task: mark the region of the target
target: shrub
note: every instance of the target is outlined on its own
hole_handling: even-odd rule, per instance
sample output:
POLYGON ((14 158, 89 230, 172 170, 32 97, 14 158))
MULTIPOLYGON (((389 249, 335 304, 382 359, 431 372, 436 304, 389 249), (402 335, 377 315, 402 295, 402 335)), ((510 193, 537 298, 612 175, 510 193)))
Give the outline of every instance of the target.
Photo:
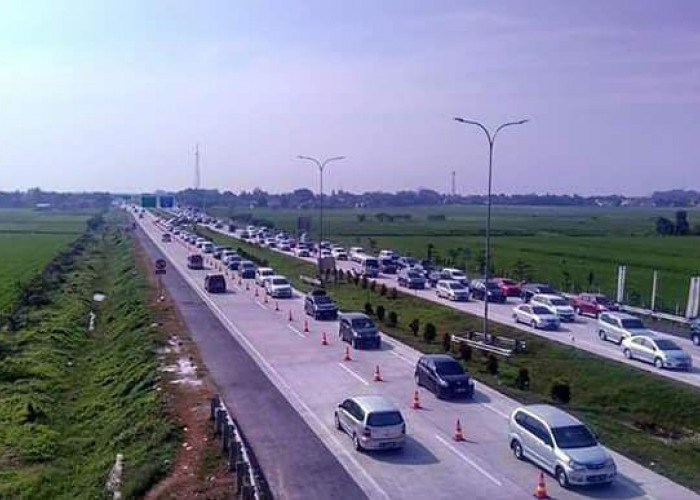
POLYGON ((353 278, 353 281, 356 287, 357 286, 359 285, 359 275, 355 274, 353 278))
POLYGON ((459 347, 459 352, 461 359, 465 361, 466 362, 470 361, 472 357, 472 348, 468 344, 462 343, 461 343, 459 347))
POLYGON ((364 306, 364 310, 366 314, 371 316, 372 315, 374 314, 374 311, 371 303, 370 302, 366 302, 364 306))
POLYGON ((443 350, 448 353, 451 349, 451 336, 452 335, 447 332, 446 331, 443 335, 442 340, 443 350))
POLYGON ((486 361, 486 369, 488 373, 495 376, 499 373, 499 365, 498 360, 495 355, 489 354, 486 361))
POLYGON ((397 326, 398 322, 398 316, 396 312, 394 311, 389 311, 388 316, 387 325, 393 327, 397 326))
POLYGON ((515 380, 516 387, 521 390, 529 390, 530 382, 529 372, 527 368, 520 368, 517 376, 515 380))
POLYGON ((397 299, 398 295, 397 289, 392 287, 389 292, 389 298, 393 300, 397 299))
POLYGON ((420 320, 417 318, 413 319, 408 325, 412 332, 414 336, 417 336, 420 328, 420 320))
POLYGON ((337 274, 338 276, 338 280, 343 282, 345 274, 343 270, 344 269, 339 269, 337 274))
POLYGON ((381 287, 380 288, 380 294, 381 296, 385 296, 387 293, 387 288, 386 284, 382 283, 381 287))
POLYGON ((383 305, 378 305, 376 309, 376 315, 379 321, 382 322, 384 321, 386 311, 383 305))
POLYGON ((363 276, 362 279, 362 289, 367 289, 368 287, 368 280, 366 276, 363 276))
POLYGON ((437 335, 437 331, 435 325, 431 323, 427 323, 424 328, 423 334, 423 338, 425 342, 429 344, 433 342, 437 335))
POLYGON ((372 292, 374 292, 376 289, 376 280, 372 280, 369 287, 372 292))
POLYGON ((550 390, 550 394, 553 400, 562 404, 567 404, 570 402, 571 392, 569 382, 566 380, 555 380, 552 384, 550 390))

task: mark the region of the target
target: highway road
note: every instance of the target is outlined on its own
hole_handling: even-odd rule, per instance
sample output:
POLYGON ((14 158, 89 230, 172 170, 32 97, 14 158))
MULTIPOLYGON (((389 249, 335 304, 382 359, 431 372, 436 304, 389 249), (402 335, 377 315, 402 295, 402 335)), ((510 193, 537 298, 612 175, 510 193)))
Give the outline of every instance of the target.
MULTIPOLYGON (((687 338, 681 338, 675 335, 659 332, 659 335, 668 337, 681 346, 694 359, 691 371, 675 371, 664 369, 658 369, 652 365, 635 360, 627 360, 624 356, 621 347, 614 343, 600 340, 598 336, 597 320, 591 317, 577 316, 576 321, 572 323, 563 323, 558 331, 539 330, 521 323, 516 324, 512 318, 512 307, 522 302, 517 298, 509 298, 506 304, 489 303, 489 318, 493 321, 515 327, 532 334, 575 347, 654 373, 658 375, 695 386, 700 388, 700 349, 687 338)), ((483 318, 484 306, 483 301, 456 302, 437 297, 433 288, 418 290, 398 287, 397 276, 380 274, 376 281, 380 284, 385 284, 390 287, 396 287, 399 291, 478 316, 483 318)), ((350 261, 337 261, 337 267, 345 271, 352 270, 359 271, 359 265, 350 261)), ((210 230, 230 236, 239 236, 207 225, 210 230)), ((273 249, 269 249, 294 258, 298 258, 290 253, 273 249)), ((315 258, 299 258, 313 264, 315 258)))
MULTIPOLYGON (((177 271, 257 364, 369 498, 449 498, 464 497, 484 499, 530 498, 535 488, 539 469, 528 463, 517 461, 509 451, 507 435, 507 417, 518 403, 481 384, 477 384, 474 401, 441 401, 421 390, 422 410, 412 410, 410 404, 414 389, 413 370, 420 353, 385 336, 383 349, 377 351, 353 351, 353 361, 343 361, 344 345, 336 339, 337 323, 309 321, 309 333, 304 330, 303 301, 298 293, 291 299, 280 301, 280 310, 276 311, 272 302, 265 303, 264 294, 254 294, 255 286, 228 275, 230 293, 209 296, 203 289, 204 271, 188 270, 185 265, 187 255, 195 250, 176 238, 170 243, 160 243, 161 231, 150 214, 143 219, 136 219, 170 263, 170 269, 177 271), (348 395, 382 394, 399 406, 407 422, 408 441, 403 453, 355 453, 349 438, 333 428, 333 408, 348 395), (457 418, 462 422, 467 441, 458 443, 451 439, 457 418), (372 382, 372 375, 376 366, 380 366, 385 382, 372 382), (328 334, 330 345, 324 347, 320 342, 322 331, 328 334), (288 321, 290 310, 293 320, 288 321)), ((694 493, 613 452, 620 474, 612 486, 587 489, 561 490, 551 477, 547 482, 550 495, 558 499, 581 498, 674 498, 683 499, 698 498, 694 493)), ((217 384, 233 384, 236 380, 215 380, 217 384)), ((285 433, 284 428, 272 428, 270 434, 285 433)))

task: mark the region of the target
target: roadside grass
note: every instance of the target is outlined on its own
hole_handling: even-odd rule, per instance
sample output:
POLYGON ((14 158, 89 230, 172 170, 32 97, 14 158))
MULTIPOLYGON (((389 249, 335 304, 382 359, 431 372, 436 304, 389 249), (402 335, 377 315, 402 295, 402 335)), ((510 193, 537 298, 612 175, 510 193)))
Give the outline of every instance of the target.
POLYGON ((124 454, 125 465, 121 491, 125 498, 140 496, 167 470, 178 442, 178 430, 164 412, 164 404, 157 390, 159 379, 156 354, 159 333, 150 328, 151 320, 146 305, 144 278, 134 267, 129 239, 113 226, 80 239, 69 252, 62 253, 54 262, 59 273, 45 282, 44 292, 47 304, 23 306, 22 322, 15 331, 0 333, 0 498, 99 498, 105 496, 105 481, 118 453, 124 454), (97 323, 94 331, 88 331, 88 314, 92 307, 96 307, 97 323), (93 306, 92 295, 97 290, 107 295, 106 301, 93 306))
MULTIPOLYGON (((658 237, 654 231, 656 217, 662 216, 674 219, 673 208, 536 207, 494 206, 492 263, 495 273, 521 279, 549 282, 566 292, 590 290, 611 294, 616 290, 617 266, 625 263, 628 267, 626 302, 633 305, 650 306, 653 270, 660 272, 656 308, 669 312, 682 312, 687 298, 690 277, 700 274, 700 237, 658 237)), ((327 226, 324 231, 328 239, 350 246, 358 245, 376 253, 380 248, 390 248, 418 258, 427 258, 429 244, 433 245, 432 256, 434 260, 476 273, 482 265, 485 206, 440 206, 361 209, 329 209, 324 214, 327 226), (379 221, 376 214, 409 214, 411 220, 379 221), (445 221, 428 220, 429 215, 444 214, 445 221)), ((297 226, 297 217, 309 217, 313 233, 318 231, 318 216, 311 210, 282 210, 258 208, 247 212, 257 218, 271 221, 278 227, 294 233, 297 226)), ((688 212, 691 224, 700 222, 700 210, 691 208, 688 212)), ((221 207, 210 212, 225 215, 232 215, 221 207)))
MULTIPOLYGON (((700 445, 700 390, 655 375, 646 371, 601 357, 518 330, 507 325, 492 323, 491 332, 527 341, 527 353, 515 355, 509 362, 500 359, 498 376, 491 375, 486 368, 486 358, 475 351, 471 360, 463 362, 476 379, 523 403, 543 402, 553 404, 551 388, 554 381, 566 381, 571 389, 571 402, 562 406, 588 423, 606 445, 636 461, 700 493, 700 445), (519 390, 516 380, 521 369, 528 370, 530 381, 529 390, 519 390)), ((375 311, 379 304, 398 315, 398 325, 392 328, 384 322, 381 326, 382 331, 422 352, 443 352, 441 340, 443 334, 481 330, 482 318, 402 293, 395 299, 379 295, 380 286, 373 291, 345 282, 327 286, 342 310, 364 310, 364 304, 370 301, 375 311), (433 343, 426 343, 420 334, 428 321, 436 325, 438 337, 433 343), (408 325, 416 317, 421 324, 418 336, 413 335, 408 325)), ((312 277, 315 273, 314 265, 199 227, 199 233, 217 243, 237 247, 266 262, 290 280, 300 290, 309 290, 299 278, 300 273, 312 277)))

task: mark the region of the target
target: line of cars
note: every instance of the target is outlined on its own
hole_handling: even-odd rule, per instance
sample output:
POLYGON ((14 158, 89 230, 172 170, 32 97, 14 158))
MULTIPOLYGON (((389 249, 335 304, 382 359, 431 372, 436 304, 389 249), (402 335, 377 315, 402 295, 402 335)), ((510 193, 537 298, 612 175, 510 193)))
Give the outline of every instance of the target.
MULTIPOLYGON (((508 442, 515 458, 529 460, 553 474, 562 487, 610 483, 616 478, 617 471, 614 461, 584 424, 561 410, 547 405, 532 405, 517 408, 510 416, 508 442)), ((406 422, 397 406, 382 395, 361 395, 343 399, 332 412, 336 428, 349 436, 358 452, 380 450, 401 449, 405 446, 407 430, 406 422)), ((448 354, 427 354, 420 357, 415 367, 414 376, 416 385, 427 389, 440 399, 474 397, 474 381, 458 361, 448 354)), ((381 348, 381 336, 372 319, 361 313, 339 313, 337 306, 323 289, 313 289, 304 298, 304 312, 315 319, 339 320, 339 338, 356 348, 381 348)), ((436 291, 445 294, 461 294, 467 290, 456 271, 448 277, 457 279, 444 279, 436 281, 436 291)), ((259 286, 265 286, 277 275, 269 267, 257 267, 250 278, 259 286)), ((232 249, 220 247, 212 250, 213 257, 225 263, 238 262, 239 270, 242 261, 232 249)), ((535 300, 532 307, 543 307, 535 300)))

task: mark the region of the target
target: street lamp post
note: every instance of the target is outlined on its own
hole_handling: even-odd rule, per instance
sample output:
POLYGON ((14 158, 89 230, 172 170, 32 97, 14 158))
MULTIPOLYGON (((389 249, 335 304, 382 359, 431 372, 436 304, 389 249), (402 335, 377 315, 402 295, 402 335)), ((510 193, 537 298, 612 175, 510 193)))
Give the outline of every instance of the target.
MULTIPOLYGON (((485 242, 485 253, 484 286, 486 287, 490 277, 490 240, 491 218, 492 192, 492 173, 494 144, 496 137, 501 130, 510 126, 526 124, 527 119, 511 122, 504 123, 497 127, 492 134, 484 125, 479 122, 458 117, 454 117, 455 121, 465 124, 477 126, 482 129, 486 136, 489 144, 489 159, 488 182, 487 209, 487 222, 485 242)), ((488 288, 484 289, 484 309, 483 328, 485 337, 488 337, 488 313, 489 309, 488 302, 488 288)))
POLYGON ((301 160, 309 161, 315 164, 319 168, 320 176, 320 224, 319 241, 318 256, 319 262, 321 257, 321 243, 323 240, 323 175, 325 167, 331 162, 346 159, 342 156, 332 157, 319 162, 316 158, 300 155, 296 157, 301 160))

